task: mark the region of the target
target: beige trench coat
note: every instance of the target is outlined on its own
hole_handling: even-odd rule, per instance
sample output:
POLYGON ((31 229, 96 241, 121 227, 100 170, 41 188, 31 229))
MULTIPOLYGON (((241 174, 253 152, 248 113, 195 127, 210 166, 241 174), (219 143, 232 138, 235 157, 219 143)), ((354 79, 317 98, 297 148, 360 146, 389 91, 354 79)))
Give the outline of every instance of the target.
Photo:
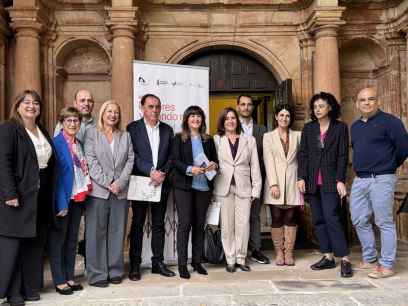
POLYGON ((300 146, 301 132, 289 129, 289 148, 287 158, 285 155, 283 147, 280 140, 279 134, 277 128, 271 132, 266 133, 263 139, 264 161, 266 173, 266 176, 264 192, 264 204, 281 205, 300 205, 301 203, 300 194, 296 186, 297 178, 297 168, 298 170, 297 156, 300 146), (278 199, 273 198, 269 188, 273 185, 278 185, 280 190, 280 198, 278 199))

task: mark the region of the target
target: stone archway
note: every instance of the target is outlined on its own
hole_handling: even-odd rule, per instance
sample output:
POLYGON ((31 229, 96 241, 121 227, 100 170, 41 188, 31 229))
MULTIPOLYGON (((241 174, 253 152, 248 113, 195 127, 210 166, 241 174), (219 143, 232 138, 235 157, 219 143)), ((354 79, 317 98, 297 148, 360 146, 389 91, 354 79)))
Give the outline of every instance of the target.
POLYGON ((240 41, 221 39, 211 39, 213 40, 201 41, 196 41, 181 48, 167 59, 167 62, 175 64, 181 63, 195 54, 208 50, 227 49, 240 51, 249 55, 256 59, 271 71, 271 72, 279 83, 290 78, 290 73, 282 62, 273 52, 262 45, 249 41, 240 41))
POLYGON ((57 113, 63 107, 72 103, 76 90, 84 88, 90 90, 94 97, 95 102, 94 115, 98 113, 101 104, 110 98, 111 94, 111 59, 107 48, 97 41, 86 39, 74 39, 65 42, 57 49, 55 61, 56 65, 55 82, 56 94, 56 105, 55 109, 57 113))

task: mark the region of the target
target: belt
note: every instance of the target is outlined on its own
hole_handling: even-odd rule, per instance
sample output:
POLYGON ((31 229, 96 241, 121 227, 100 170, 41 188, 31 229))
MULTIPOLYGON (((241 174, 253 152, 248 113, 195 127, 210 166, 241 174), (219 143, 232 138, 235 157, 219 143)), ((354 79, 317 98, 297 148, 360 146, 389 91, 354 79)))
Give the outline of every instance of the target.
POLYGON ((357 173, 357 177, 362 178, 374 178, 381 175, 393 174, 395 173, 371 173, 365 172, 363 173, 357 173))

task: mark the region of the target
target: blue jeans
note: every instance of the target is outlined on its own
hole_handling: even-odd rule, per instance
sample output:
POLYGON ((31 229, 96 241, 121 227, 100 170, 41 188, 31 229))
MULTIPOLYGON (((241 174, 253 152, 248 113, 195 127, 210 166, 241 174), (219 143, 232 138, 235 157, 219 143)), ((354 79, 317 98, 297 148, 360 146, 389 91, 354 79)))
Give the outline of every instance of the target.
POLYGON ((371 262, 377 260, 377 255, 375 238, 371 222, 372 215, 374 215, 374 221, 380 230, 381 236, 381 256, 378 263, 387 268, 391 268, 395 265, 397 244, 396 227, 393 215, 394 193, 397 179, 395 174, 386 174, 368 178, 362 178, 356 177, 353 182, 351 192, 350 204, 351 218, 362 246, 362 257, 365 262, 371 262))

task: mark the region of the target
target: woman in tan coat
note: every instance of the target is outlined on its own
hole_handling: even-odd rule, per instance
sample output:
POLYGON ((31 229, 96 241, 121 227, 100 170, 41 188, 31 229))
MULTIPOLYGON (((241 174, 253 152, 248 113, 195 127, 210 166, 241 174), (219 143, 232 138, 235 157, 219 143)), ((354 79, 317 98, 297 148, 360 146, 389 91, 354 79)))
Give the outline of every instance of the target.
POLYGON ((290 105, 284 104, 277 106, 275 113, 275 117, 278 127, 271 132, 265 134, 263 139, 264 161, 266 172, 266 179, 264 191, 264 200, 265 204, 270 204, 270 208, 272 217, 272 229, 271 233, 276 253, 276 265, 294 265, 293 252, 297 232, 296 216, 297 208, 304 203, 296 185, 298 164, 297 163, 297 154, 300 146, 301 132, 295 131, 290 128, 294 118, 294 112, 290 105))

